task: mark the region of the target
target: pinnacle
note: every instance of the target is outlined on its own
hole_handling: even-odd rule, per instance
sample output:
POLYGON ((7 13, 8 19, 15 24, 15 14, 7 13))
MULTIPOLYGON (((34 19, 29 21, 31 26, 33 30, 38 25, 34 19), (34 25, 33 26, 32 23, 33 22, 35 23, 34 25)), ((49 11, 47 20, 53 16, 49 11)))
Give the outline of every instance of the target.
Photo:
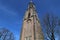
POLYGON ((32 0, 29 1, 32 2, 32 0))

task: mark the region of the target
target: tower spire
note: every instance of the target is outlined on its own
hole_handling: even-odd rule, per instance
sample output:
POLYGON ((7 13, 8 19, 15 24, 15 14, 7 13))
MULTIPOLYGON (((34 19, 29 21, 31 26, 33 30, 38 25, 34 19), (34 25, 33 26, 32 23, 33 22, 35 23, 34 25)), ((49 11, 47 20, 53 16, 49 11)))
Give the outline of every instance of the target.
POLYGON ((23 22, 23 25, 21 33, 21 37, 20 40, 44 40, 43 34, 41 28, 40 22, 39 22, 37 14, 34 3, 33 4, 32 0, 30 0, 27 11, 26 10, 23 22))
POLYGON ((29 8, 35 8, 35 6, 32 0, 30 0, 28 7, 29 8))
POLYGON ((32 2, 32 0, 29 1, 32 2))

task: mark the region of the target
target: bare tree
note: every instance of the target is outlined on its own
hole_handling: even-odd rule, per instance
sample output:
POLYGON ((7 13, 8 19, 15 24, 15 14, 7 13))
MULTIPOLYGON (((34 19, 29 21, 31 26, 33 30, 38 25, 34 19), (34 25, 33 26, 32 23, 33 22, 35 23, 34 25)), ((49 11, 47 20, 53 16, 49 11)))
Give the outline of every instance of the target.
POLYGON ((46 15, 43 20, 44 20, 44 25, 46 28, 47 39, 51 40, 55 40, 55 28, 57 24, 57 18, 53 15, 46 14, 46 15))
POLYGON ((59 30, 58 28, 56 32, 58 36, 58 40, 60 40, 60 18, 58 21, 59 30))
POLYGON ((14 37, 13 33, 8 30, 4 28, 0 29, 0 40, 15 40, 14 37))

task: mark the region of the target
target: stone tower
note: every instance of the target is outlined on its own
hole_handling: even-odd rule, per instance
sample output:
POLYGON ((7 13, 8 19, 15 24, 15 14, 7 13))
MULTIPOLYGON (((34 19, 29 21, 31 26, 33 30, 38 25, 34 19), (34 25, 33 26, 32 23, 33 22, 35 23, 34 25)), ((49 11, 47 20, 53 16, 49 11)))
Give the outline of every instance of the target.
POLYGON ((20 40, 44 40, 43 34, 41 28, 41 27, 37 14, 34 3, 31 1, 30 0, 27 11, 26 10, 23 22, 23 27, 22 28, 20 40))

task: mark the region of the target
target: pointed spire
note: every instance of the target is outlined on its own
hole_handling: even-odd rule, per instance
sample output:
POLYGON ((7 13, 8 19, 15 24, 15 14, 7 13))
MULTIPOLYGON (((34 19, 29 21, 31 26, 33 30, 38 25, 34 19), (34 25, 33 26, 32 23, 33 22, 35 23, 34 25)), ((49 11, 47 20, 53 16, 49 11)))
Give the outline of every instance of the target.
POLYGON ((28 8, 35 8, 34 4, 32 0, 30 0, 28 8))
POLYGON ((32 2, 32 0, 29 1, 32 2))

